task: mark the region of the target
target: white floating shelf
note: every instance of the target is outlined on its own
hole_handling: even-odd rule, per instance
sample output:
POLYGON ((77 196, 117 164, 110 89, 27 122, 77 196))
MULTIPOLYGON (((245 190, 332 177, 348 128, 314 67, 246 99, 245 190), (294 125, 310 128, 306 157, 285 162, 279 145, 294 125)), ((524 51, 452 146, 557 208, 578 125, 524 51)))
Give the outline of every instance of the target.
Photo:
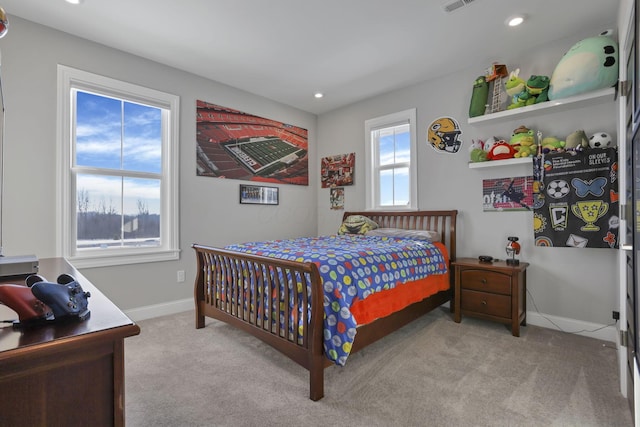
POLYGON ((555 113, 574 108, 592 105, 603 102, 609 101, 613 101, 615 94, 615 88, 611 87, 567 98, 549 101, 541 103, 484 115, 467 119, 469 124, 479 123, 489 121, 495 121, 511 119, 521 115, 526 115, 530 116, 551 113, 555 113))
POLYGON ((473 162, 469 163, 469 168, 482 168, 491 167, 512 165, 519 164, 532 164, 533 157, 526 157, 522 158, 516 158, 500 160, 496 160, 480 162, 473 162))

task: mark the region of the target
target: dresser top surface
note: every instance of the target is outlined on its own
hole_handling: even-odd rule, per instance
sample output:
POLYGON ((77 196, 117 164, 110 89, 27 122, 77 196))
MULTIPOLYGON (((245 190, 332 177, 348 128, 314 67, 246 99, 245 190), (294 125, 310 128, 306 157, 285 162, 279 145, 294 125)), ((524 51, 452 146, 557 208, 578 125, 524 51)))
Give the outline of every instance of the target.
MULTIPOLYGON (((110 339, 135 335, 139 334, 140 328, 131 320, 97 288, 77 270, 62 258, 47 258, 39 260, 39 274, 48 280, 55 282, 57 277, 63 273, 70 274, 79 282, 83 289, 91 294, 88 300, 89 318, 83 321, 75 319, 61 322, 16 329, 11 323, 0 324, 0 360, 13 350, 22 350, 32 346, 48 346, 55 344, 104 335, 110 339)), ((0 304, 0 320, 13 320, 18 318, 17 313, 5 305, 0 304)), ((24 285, 24 277, 2 278, 0 283, 8 283, 24 285)))

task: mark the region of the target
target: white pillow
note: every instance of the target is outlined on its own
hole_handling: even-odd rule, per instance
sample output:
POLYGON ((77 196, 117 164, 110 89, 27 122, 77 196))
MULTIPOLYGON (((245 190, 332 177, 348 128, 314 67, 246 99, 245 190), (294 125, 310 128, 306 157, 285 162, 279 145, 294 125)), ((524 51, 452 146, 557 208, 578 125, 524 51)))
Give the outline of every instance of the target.
POLYGON ((393 228, 378 228, 376 229, 367 231, 364 235, 371 236, 382 236, 393 237, 410 238, 418 240, 428 240, 432 242, 440 242, 440 233, 436 231, 426 230, 413 230, 393 228))

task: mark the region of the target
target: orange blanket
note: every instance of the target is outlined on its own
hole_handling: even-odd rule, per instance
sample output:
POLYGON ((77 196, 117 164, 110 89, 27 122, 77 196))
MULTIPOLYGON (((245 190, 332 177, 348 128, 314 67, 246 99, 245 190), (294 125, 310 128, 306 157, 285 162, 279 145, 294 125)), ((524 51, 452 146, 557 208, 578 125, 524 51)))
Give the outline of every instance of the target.
MULTIPOLYGON (((392 289, 385 290, 371 295, 364 299, 354 302, 350 309, 358 325, 363 325, 371 322, 379 318, 385 317, 414 303, 422 300, 440 291, 450 289, 450 271, 445 274, 432 275, 422 279, 401 284, 392 289)), ((448 255, 445 245, 439 242, 434 244, 440 248, 445 256, 448 266, 448 255)))

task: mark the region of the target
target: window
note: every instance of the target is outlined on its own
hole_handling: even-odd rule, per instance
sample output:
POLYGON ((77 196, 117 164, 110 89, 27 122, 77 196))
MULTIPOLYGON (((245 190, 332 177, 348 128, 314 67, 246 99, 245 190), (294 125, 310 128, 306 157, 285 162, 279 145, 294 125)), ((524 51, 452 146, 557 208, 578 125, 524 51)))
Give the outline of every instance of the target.
POLYGON ((365 121, 366 153, 366 183, 367 187, 366 200, 367 209, 399 209, 417 209, 416 129, 416 109, 412 109, 365 121))
POLYGON ((177 169, 178 114, 179 97, 63 66, 58 66, 59 105, 58 110, 60 127, 59 134, 60 172, 59 192, 61 225, 57 239, 62 254, 78 267, 93 267, 177 259, 179 254, 178 242, 177 169))

